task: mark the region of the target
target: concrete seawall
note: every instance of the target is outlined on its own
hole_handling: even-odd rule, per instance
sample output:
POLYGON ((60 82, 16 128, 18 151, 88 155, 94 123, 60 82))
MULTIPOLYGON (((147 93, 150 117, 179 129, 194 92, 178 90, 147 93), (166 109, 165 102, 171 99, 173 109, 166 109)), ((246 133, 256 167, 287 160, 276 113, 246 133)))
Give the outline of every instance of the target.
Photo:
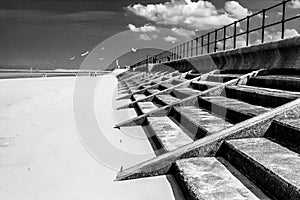
POLYGON ((154 66, 148 67, 142 66, 134 69, 140 71, 144 71, 148 68, 148 71, 158 71, 162 69, 172 69, 182 71, 186 71, 194 69, 200 72, 210 71, 211 70, 216 69, 234 71, 243 71, 247 70, 251 71, 255 69, 265 68, 266 69, 293 69, 292 71, 296 70, 300 65, 300 36, 277 41, 236 49, 214 53, 207 55, 197 56, 189 58, 171 62, 160 64, 155 64, 154 66))

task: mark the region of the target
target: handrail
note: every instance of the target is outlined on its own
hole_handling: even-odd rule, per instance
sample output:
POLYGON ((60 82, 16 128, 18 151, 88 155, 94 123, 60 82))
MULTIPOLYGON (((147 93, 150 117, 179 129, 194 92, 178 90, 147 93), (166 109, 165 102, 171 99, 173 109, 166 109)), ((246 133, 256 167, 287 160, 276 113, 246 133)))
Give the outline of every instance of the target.
POLYGON ((154 56, 150 57, 135 64, 130 67, 131 68, 150 63, 163 63, 170 62, 196 56, 217 52, 218 48, 218 43, 223 42, 222 50, 225 51, 226 49, 226 43, 229 39, 233 39, 233 49, 237 48, 236 44, 238 36, 246 35, 246 46, 249 46, 249 37, 250 33, 261 30, 261 43, 265 43, 265 29, 276 25, 281 24, 281 39, 284 39, 285 25, 286 22, 300 18, 300 15, 296 15, 288 18, 286 18, 286 9, 287 3, 293 0, 285 0, 280 3, 274 5, 262 10, 235 21, 222 27, 216 29, 210 32, 204 34, 200 36, 196 37, 191 40, 178 45, 166 51, 164 51, 154 56), (266 12, 272 9, 276 8, 282 6, 282 16, 281 20, 270 24, 265 25, 266 12), (250 20, 254 17, 262 14, 262 25, 256 28, 250 29, 250 20), (237 33, 237 27, 240 22, 246 22, 246 31, 241 33, 237 33), (227 28, 231 27, 233 25, 233 35, 226 36, 227 28), (220 39, 218 39, 218 33, 223 32, 223 37, 220 39), (213 47, 213 52, 210 52, 210 47, 213 47), (207 49, 207 53, 203 52, 205 47, 207 49), (212 41, 210 36, 214 36, 214 39, 212 41))

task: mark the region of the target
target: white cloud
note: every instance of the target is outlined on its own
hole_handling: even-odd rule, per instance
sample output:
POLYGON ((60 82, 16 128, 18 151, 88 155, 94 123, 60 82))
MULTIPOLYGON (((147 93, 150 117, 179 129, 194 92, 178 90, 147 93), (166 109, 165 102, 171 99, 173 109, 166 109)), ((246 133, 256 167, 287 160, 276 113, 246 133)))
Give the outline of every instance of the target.
POLYGON ((146 34, 140 34, 139 37, 140 40, 144 40, 148 41, 152 40, 150 36, 146 34))
POLYGON ((178 39, 174 37, 170 36, 165 37, 163 39, 167 42, 176 43, 174 42, 178 41, 178 39))
POLYGON ((238 3, 239 2, 233 1, 229 1, 225 3, 224 10, 231 15, 236 18, 239 19, 246 17, 248 15, 252 14, 252 12, 251 12, 246 8, 245 8, 238 3))
POLYGON ((159 32, 159 31, 155 26, 149 25, 145 25, 141 27, 139 27, 139 28, 132 24, 130 24, 127 26, 131 31, 136 32, 159 32))
POLYGON ((231 23, 237 19, 250 13, 247 9, 242 7, 239 3, 232 1, 226 4, 226 10, 217 10, 215 6, 211 2, 207 1, 200 0, 196 2, 192 2, 191 0, 181 0, 179 1, 173 0, 170 2, 155 4, 142 5, 140 4, 135 4, 127 7, 128 10, 137 15, 145 18, 152 21, 156 22, 157 24, 174 25, 184 28, 202 30, 207 30, 225 25, 231 23))
MULTIPOLYGON (((265 35, 265 39, 264 39, 266 42, 271 41, 276 41, 281 39, 281 32, 272 33, 268 32, 266 32, 265 35)), ((287 38, 293 37, 295 36, 299 36, 299 34, 296 29, 286 29, 284 33, 284 37, 287 38)))
MULTIPOLYGON (((281 32, 275 32, 271 33, 267 31, 265 33, 264 42, 276 41, 281 40, 281 32)), ((284 38, 288 38, 298 36, 300 35, 296 29, 286 29, 284 33, 284 38)), ((255 41, 255 44, 259 44, 261 43, 261 39, 257 39, 259 40, 255 41)))
POLYGON ((291 2, 291 6, 290 7, 295 9, 300 8, 300 0, 292 0, 291 2))
POLYGON ((175 33, 179 35, 181 35, 187 37, 195 36, 196 34, 196 32, 192 30, 189 30, 181 28, 172 28, 171 30, 175 33))

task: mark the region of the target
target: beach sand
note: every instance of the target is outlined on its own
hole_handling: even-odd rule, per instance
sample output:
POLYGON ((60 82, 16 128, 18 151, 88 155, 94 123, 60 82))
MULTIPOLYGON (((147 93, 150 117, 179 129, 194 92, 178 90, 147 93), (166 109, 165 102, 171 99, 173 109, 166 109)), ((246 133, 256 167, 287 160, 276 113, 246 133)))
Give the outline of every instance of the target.
MULTIPOLYGON (((100 151, 93 154, 93 148, 89 149, 89 144, 85 144, 85 140, 78 131, 77 123, 74 119, 73 97, 76 77, 59 77, 55 78, 44 78, 0 80, 0 185, 0 199, 8 200, 13 199, 41 199, 45 200, 50 199, 99 199, 103 200, 110 199, 162 199, 166 200, 174 198, 171 187, 165 176, 118 182, 113 181, 116 176, 116 170, 111 169, 95 159, 101 150, 107 153, 102 141, 94 141, 93 145, 97 146, 100 151)), ((102 77, 94 96, 95 118, 106 138, 111 144, 122 152, 127 152, 128 155, 137 153, 141 154, 132 159, 121 157, 117 154, 111 153, 111 157, 121 162, 116 164, 117 167, 122 166, 127 167, 151 158, 155 156, 147 140, 143 139, 145 135, 140 127, 128 128, 122 131, 113 129, 113 125, 117 122, 125 120, 136 113, 132 110, 120 111, 116 114, 112 115, 112 109, 129 101, 111 101, 115 98, 117 82, 115 76, 107 75, 102 77), (129 136, 125 133, 134 134, 129 136)), ((94 82, 98 78, 88 77, 79 77, 83 80, 94 82)), ((79 110, 86 110, 82 106, 79 110)), ((85 125, 83 121, 80 125, 85 125)))

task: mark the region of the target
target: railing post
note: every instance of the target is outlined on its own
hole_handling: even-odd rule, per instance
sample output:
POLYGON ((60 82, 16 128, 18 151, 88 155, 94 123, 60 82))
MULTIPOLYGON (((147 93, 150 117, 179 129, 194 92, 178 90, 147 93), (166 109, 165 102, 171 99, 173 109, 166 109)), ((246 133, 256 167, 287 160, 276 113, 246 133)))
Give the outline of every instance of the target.
POLYGON ((249 26, 250 20, 249 22, 250 18, 251 17, 247 16, 246 27, 246 46, 250 45, 249 44, 249 26))
POLYGON ((187 51, 186 55, 187 59, 189 56, 189 41, 185 43, 187 44, 186 47, 187 45, 186 49, 186 53, 187 51))
POLYGON ((185 58, 185 51, 186 43, 183 43, 183 58, 185 58))
POLYGON ((281 35, 281 39, 284 39, 285 23, 285 10, 287 1, 283 1, 282 4, 283 5, 282 10, 282 26, 281 35))
POLYGON ((196 41, 196 57, 198 54, 198 42, 199 38, 197 36, 196 41))
POLYGON ((223 49, 225 52, 226 48, 226 26, 224 26, 223 40, 223 49))
POLYGON ((218 51, 217 50, 217 32, 218 30, 216 28, 215 33, 215 41, 214 52, 218 51))
POLYGON ((210 43, 210 32, 206 35, 208 36, 207 45, 207 53, 209 53, 210 43))
POLYGON ((202 35, 201 38, 201 55, 203 55, 203 50, 204 44, 203 46, 204 39, 204 35, 202 35))
POLYGON ((191 58, 193 55, 193 43, 194 39, 192 39, 191 42, 191 58))
POLYGON ((262 23, 262 37, 261 40, 263 44, 264 42, 264 34, 265 30, 264 32, 265 28, 265 12, 266 12, 264 8, 262 11, 263 12, 262 23))
POLYGON ((233 34, 234 43, 233 47, 235 50, 236 46, 236 26, 237 22, 235 20, 234 25, 234 36, 233 34))

